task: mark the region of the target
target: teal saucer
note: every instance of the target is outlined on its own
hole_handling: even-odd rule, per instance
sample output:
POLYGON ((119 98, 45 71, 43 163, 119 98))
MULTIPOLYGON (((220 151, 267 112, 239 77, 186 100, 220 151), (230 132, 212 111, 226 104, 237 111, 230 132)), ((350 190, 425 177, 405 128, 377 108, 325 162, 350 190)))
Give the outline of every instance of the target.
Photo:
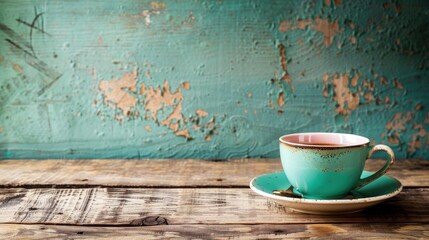
MULTIPOLYGON (((292 209, 299 212, 314 214, 341 214, 361 211, 367 208, 382 202, 399 194, 402 189, 402 184, 397 180, 391 177, 385 175, 358 190, 350 192, 354 196, 340 199, 321 200, 280 196, 272 194, 273 190, 289 189, 291 185, 283 172, 276 172, 259 176, 253 179, 250 183, 250 188, 258 194, 271 199, 281 205, 292 209)), ((368 176, 373 173, 364 170, 362 177, 368 176)))

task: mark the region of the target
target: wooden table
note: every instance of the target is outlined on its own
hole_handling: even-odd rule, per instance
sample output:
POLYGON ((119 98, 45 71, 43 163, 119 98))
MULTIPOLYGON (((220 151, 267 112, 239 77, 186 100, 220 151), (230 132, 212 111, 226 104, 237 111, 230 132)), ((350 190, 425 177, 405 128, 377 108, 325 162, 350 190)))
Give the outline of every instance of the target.
MULTIPOLYGON (((359 213, 331 216, 307 215, 278 207, 269 200, 254 193, 248 187, 249 182, 254 176, 281 170, 279 159, 244 159, 224 161, 191 160, 0 160, 0 239, 25 238, 37 239, 56 238, 91 238, 98 237, 126 239, 147 238, 165 239, 174 238, 210 239, 215 238, 296 238, 309 237, 364 238, 375 237, 384 239, 411 238, 429 238, 429 161, 405 160, 398 160, 388 174, 402 181, 404 190, 397 196, 381 204, 359 213)), ((381 165, 382 161, 372 160, 366 170, 375 170, 381 165)))

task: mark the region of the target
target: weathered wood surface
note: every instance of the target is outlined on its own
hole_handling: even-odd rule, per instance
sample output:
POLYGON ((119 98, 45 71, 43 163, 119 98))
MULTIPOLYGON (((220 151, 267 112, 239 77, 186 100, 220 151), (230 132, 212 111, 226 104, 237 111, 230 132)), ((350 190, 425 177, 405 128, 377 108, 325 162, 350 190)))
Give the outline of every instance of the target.
POLYGON ((240 188, 167 188, 163 189, 151 188, 90 188, 68 189, 52 189, 46 188, 32 189, 12 188, 10 189, 0 189, 0 223, 38 223, 92 225, 122 225, 126 226, 164 224, 174 225, 193 224, 263 224, 270 223, 274 224, 287 223, 353 223, 386 222, 429 223, 429 189, 421 188, 406 189, 397 196, 384 203, 375 206, 361 213, 331 216, 322 216, 297 213, 282 207, 254 193, 250 189, 240 188))
POLYGON ((23 238, 39 239, 58 238, 71 238, 75 239, 96 238, 145 239, 228 239, 232 237, 235 239, 286 239, 309 238, 350 239, 365 239, 369 238, 384 239, 423 239, 429 237, 429 224, 406 224, 384 223, 369 224, 365 223, 357 224, 272 224, 250 225, 178 225, 156 226, 134 227, 108 227, 98 226, 94 227, 80 226, 48 225, 35 225, 9 224, 0 226, 0 235, 6 239, 23 238))
MULTIPOLYGON (((0 184, 4 187, 64 187, 68 186, 83 187, 112 186, 129 187, 172 186, 170 187, 225 186, 247 187, 253 177, 263 174, 282 170, 280 159, 252 159, 212 161, 202 160, 158 160, 153 159, 149 160, 27 160, 0 160, 0 184)), ((400 180, 405 187, 429 187, 429 161, 409 160, 397 160, 387 174, 400 180)), ((384 160, 368 160, 366 170, 374 171, 382 166, 384 160)))
MULTIPOLYGON (((0 161, 0 239, 94 238, 149 239, 193 238, 208 239, 212 238, 221 239, 237 238, 248 239, 275 238, 279 239, 296 238, 332 238, 355 239, 370 238, 393 239, 423 239, 429 237, 429 162, 414 160, 398 160, 388 174, 400 180, 405 187, 399 195, 385 202, 359 213, 333 216, 323 216, 302 214, 286 209, 251 191, 248 186, 250 179, 261 174, 282 170, 279 159, 249 159, 222 161, 187 160, 6 160, 0 161)), ((366 169, 373 171, 383 164, 382 160, 370 160, 366 169)))

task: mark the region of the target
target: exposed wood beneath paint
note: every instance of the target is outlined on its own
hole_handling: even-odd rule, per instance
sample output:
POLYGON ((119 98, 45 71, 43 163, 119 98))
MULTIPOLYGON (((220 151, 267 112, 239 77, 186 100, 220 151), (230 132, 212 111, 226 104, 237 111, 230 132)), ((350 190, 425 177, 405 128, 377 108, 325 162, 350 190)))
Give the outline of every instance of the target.
MULTIPOLYGON (((69 161, 59 160, 0 160, 0 182, 2 187, 79 187, 111 186, 122 187, 154 187, 158 186, 171 187, 214 187, 218 186, 247 187, 252 178, 259 175, 282 170, 280 159, 250 159, 213 161, 192 159, 180 160, 168 160, 150 159, 148 160, 73 160, 69 161)), ((387 174, 398 179, 405 187, 429 187, 429 162, 416 160, 397 160, 387 174)), ((383 165, 383 160, 368 160, 366 169, 373 172, 383 165)))

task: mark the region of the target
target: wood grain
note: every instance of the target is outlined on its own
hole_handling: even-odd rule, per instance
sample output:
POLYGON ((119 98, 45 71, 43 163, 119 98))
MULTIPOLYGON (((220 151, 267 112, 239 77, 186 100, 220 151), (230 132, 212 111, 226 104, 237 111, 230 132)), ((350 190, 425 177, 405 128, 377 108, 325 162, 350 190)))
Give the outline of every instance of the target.
POLYGON ((10 224, 0 225, 0 235, 7 239, 26 238, 37 239, 58 238, 71 238, 75 239, 94 238, 105 238, 136 239, 137 237, 147 239, 225 239, 229 238, 240 239, 286 239, 309 238, 352 239, 363 239, 367 238, 386 239, 423 239, 429 237, 429 224, 406 224, 384 223, 369 224, 365 223, 359 223, 357 224, 273 224, 249 225, 178 225, 156 226, 134 227, 111 227, 97 226, 93 227, 81 226, 47 225, 38 225, 10 224))
MULTIPOLYGON (((167 160, 151 159, 149 160, 27 160, 6 160, 0 161, 0 184, 4 187, 24 187, 28 188, 35 187, 92 187, 105 186, 128 187, 157 187, 161 186, 170 187, 215 187, 219 186, 242 187, 247 187, 252 178, 259 175, 276 171, 283 171, 279 159, 249 159, 212 161, 187 159, 183 160, 167 160)), ((400 180, 405 187, 429 187, 429 161, 414 160, 397 160, 388 174, 400 180)), ((374 171, 382 166, 383 160, 368 160, 366 169, 374 171)))
POLYGON ((250 189, 220 188, 171 188, 167 189, 143 188, 90 188, 68 189, 28 189, 17 188, 13 189, 0 189, 0 223, 38 223, 61 224, 94 225, 121 225, 125 226, 146 225, 215 224, 254 224, 313 223, 349 223, 388 222, 429 223, 429 189, 422 188, 414 189, 405 189, 402 193, 386 202, 373 207, 361 213, 332 216, 309 215, 293 212, 278 205, 254 193, 250 189))

